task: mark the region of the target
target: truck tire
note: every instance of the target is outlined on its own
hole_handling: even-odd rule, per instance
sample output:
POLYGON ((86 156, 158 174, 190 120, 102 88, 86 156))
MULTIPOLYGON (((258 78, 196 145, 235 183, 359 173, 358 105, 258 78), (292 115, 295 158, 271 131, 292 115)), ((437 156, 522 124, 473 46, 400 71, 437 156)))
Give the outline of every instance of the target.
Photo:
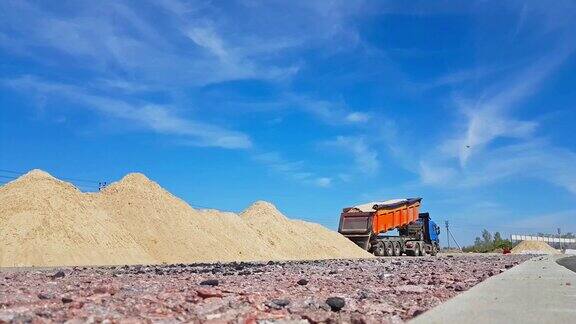
POLYGON ((384 242, 380 241, 379 241, 375 244, 374 249, 374 255, 379 256, 384 256, 385 254, 385 249, 384 242))
POLYGON ((398 242, 394 242, 393 245, 393 255, 396 256, 401 256, 402 252, 401 250, 400 243, 398 242))
POLYGON ((424 256, 426 254, 425 249, 422 243, 418 243, 419 245, 419 256, 424 256))
POLYGON ((392 256, 393 254, 393 243, 391 242, 384 242, 385 248, 385 255, 388 256, 392 256))
POLYGON ((433 256, 436 256, 438 251, 436 244, 433 244, 431 249, 431 253, 429 253, 433 256))
POLYGON ((420 244, 418 243, 416 243, 414 248, 413 255, 415 256, 419 256, 421 255, 420 244))

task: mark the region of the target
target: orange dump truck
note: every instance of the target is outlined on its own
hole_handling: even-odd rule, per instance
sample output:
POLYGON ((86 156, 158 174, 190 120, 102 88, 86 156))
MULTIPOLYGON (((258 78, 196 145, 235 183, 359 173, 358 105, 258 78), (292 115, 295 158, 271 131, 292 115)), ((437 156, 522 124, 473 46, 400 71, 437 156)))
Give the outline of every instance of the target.
POLYGON ((405 199, 395 199, 382 202, 375 202, 344 208, 340 218, 339 232, 364 249, 378 256, 421 255, 428 253, 435 256, 439 249, 439 228, 430 218, 429 213, 420 213, 421 198, 409 198, 405 199), (398 236, 386 236, 385 233, 394 229, 398 230, 398 236))

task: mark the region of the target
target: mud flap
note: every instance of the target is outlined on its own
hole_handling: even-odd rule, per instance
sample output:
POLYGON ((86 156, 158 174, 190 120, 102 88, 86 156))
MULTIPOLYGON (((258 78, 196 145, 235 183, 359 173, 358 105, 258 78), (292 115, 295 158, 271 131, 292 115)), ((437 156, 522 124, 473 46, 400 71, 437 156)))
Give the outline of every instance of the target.
POLYGON ((355 237, 350 239, 361 248, 367 251, 369 251, 370 247, 370 236, 358 236, 360 237, 355 237))

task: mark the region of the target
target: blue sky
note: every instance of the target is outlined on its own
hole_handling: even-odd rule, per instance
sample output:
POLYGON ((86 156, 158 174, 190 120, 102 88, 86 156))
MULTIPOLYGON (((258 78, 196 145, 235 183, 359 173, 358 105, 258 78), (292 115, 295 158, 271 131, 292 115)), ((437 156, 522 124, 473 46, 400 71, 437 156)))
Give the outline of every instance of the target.
POLYGON ((572 1, 366 1, 161 1, 0 1, 0 169, 18 171, 41 168, 59 177, 114 181, 129 172, 141 171, 192 205, 238 211, 258 199, 270 200, 289 216, 318 222, 335 229, 341 207, 368 201, 415 196, 424 197, 424 206, 440 224, 449 219, 459 243, 470 243, 483 228, 508 234, 556 231, 556 227, 576 233, 576 139, 573 126, 576 121, 576 36, 576 4, 572 1))

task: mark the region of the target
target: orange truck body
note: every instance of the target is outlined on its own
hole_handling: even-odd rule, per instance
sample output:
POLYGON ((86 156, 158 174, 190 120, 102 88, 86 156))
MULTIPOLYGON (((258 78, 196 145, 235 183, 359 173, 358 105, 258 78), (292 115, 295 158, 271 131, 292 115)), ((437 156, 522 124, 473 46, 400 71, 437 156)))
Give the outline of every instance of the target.
POLYGON ((372 225, 372 230, 374 234, 384 233, 390 230, 402 227, 417 220, 419 216, 420 200, 412 203, 386 209, 386 207, 378 209, 373 216, 372 225))
POLYGON ((418 219, 421 203, 421 198, 412 198, 395 203, 391 203, 378 205, 378 204, 362 209, 358 207, 352 207, 344 208, 340 218, 339 232, 351 240, 364 249, 369 250, 372 242, 377 238, 379 234, 395 229, 403 229, 418 219))
POLYGON ((417 220, 419 216, 419 212, 421 203, 421 199, 412 199, 393 205, 375 205, 375 211, 369 212, 362 212, 352 207, 344 208, 340 221, 340 230, 352 234, 356 231, 360 234, 369 234, 376 235, 395 229, 403 227, 417 220), (368 228, 370 233, 365 233, 368 228), (368 225, 366 222, 372 222, 368 225))

